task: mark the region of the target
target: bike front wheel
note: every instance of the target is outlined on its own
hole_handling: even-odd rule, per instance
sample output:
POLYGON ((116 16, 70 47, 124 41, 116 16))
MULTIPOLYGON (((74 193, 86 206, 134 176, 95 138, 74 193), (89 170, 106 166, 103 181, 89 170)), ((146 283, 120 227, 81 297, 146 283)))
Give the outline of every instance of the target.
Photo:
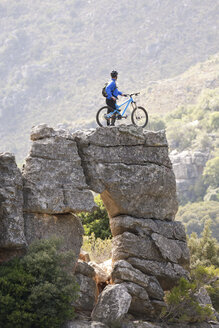
POLYGON ((110 125, 110 119, 107 119, 106 117, 108 113, 108 108, 109 107, 105 106, 101 108, 100 108, 97 113, 96 116, 96 120, 97 124, 101 127, 104 127, 110 125))
POLYGON ((133 125, 144 128, 147 125, 148 121, 148 115, 146 110, 142 107, 136 107, 132 112, 131 116, 131 120, 133 124, 133 125))

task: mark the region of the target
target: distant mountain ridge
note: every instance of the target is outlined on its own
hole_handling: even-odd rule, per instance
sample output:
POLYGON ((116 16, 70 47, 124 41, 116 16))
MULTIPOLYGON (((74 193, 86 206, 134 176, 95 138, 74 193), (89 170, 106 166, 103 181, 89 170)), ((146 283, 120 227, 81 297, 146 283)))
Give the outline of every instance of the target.
POLYGON ((96 111, 104 101, 101 95, 101 87, 109 77, 109 73, 112 69, 116 69, 120 72, 119 81, 121 90, 127 92, 142 90, 150 80, 157 80, 170 78, 182 73, 192 65, 205 60, 211 55, 219 52, 219 32, 218 5, 216 1, 209 5, 209 1, 185 0, 178 2, 171 0, 158 0, 134 2, 130 0, 113 1, 77 0, 55 0, 51 3, 37 0, 25 0, 21 2, 13 1, 2 1, 0 5, 0 77, 0 152, 9 150, 15 153, 21 163, 28 149, 28 137, 31 126, 43 122, 54 125, 61 122, 79 126, 92 126, 96 111))
POLYGON ((216 89, 219 85, 219 53, 218 53, 205 62, 199 63, 192 67, 182 74, 177 76, 173 78, 157 81, 149 82, 147 89, 143 89, 141 92, 141 100, 149 110, 153 113, 164 113, 169 112, 175 109, 180 106, 185 106, 189 104, 194 104, 201 93, 205 89, 216 89))

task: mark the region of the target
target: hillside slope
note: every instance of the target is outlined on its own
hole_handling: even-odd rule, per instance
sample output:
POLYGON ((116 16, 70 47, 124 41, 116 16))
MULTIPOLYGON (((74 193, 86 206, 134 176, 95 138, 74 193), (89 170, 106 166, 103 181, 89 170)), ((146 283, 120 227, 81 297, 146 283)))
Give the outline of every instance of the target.
POLYGON ((120 73, 121 89, 130 92, 145 87, 148 81, 172 77, 183 72, 193 64, 207 59, 209 55, 217 53, 219 49, 218 3, 214 2, 209 7, 209 1, 185 0, 178 2, 171 0, 154 0, 146 2, 142 0, 137 2, 121 0, 118 4, 117 0, 98 2, 94 0, 54 0, 52 4, 46 0, 43 4, 40 0, 7 1, 3 0, 0 5, 0 75, 0 151, 10 150, 16 153, 20 162, 27 152, 28 137, 31 126, 41 122, 54 125, 60 122, 70 122, 74 125, 83 126, 93 120, 96 110, 103 102, 100 91, 111 70, 116 68, 120 73))
POLYGON ((219 53, 218 53, 205 62, 199 63, 192 67, 182 74, 172 78, 148 83, 147 89, 143 89, 141 93, 141 100, 145 105, 150 113, 161 113, 163 114, 171 111, 181 106, 185 106, 189 104, 195 104, 198 98, 201 94, 203 90, 208 89, 214 89, 219 87, 219 53))

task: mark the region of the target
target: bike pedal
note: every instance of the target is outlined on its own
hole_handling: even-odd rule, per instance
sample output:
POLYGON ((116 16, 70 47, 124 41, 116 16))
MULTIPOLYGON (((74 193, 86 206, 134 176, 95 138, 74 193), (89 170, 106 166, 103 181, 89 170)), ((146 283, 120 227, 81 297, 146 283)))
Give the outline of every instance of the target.
POLYGON ((128 115, 124 115, 123 118, 127 119, 128 117, 128 115))

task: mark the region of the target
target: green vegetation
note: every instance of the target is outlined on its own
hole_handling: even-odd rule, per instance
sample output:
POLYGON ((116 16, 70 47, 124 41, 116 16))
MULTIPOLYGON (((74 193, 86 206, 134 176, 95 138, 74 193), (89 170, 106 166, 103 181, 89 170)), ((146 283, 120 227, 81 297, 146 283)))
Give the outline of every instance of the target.
POLYGON ((195 231, 199 237, 200 236, 205 224, 209 219, 212 221, 211 226, 213 236, 219 240, 219 202, 213 201, 204 201, 206 202, 189 203, 184 206, 180 206, 178 211, 176 215, 176 220, 181 221, 185 225, 186 229, 188 235, 191 235, 195 231))
POLYGON ((105 261, 110 259, 112 256, 112 240, 111 238, 103 239, 94 237, 96 236, 92 232, 90 236, 84 236, 83 241, 82 249, 87 252, 89 253, 91 260, 97 263, 101 263, 105 261))
POLYGON ((212 265, 208 267, 206 267, 198 265, 196 268, 191 271, 191 275, 192 279, 196 281, 198 286, 200 287, 204 287, 207 291, 211 299, 213 306, 217 312, 218 310, 219 312, 219 267, 215 268, 216 267, 212 265))
POLYGON ((182 151, 186 149, 194 149, 213 153, 218 147, 217 141, 215 141, 218 135, 218 131, 217 122, 219 106, 219 88, 213 89, 205 89, 199 97, 196 104, 178 108, 165 116, 164 121, 167 127, 167 137, 171 149, 177 149, 178 151, 182 151))
POLYGON ((219 187, 219 156, 209 160, 206 164, 203 174, 204 182, 208 185, 216 188, 219 187))
POLYGON ((94 198, 96 205, 97 203, 97 208, 94 212, 90 213, 83 212, 79 214, 79 216, 82 220, 83 228, 84 226, 85 236, 89 236, 93 233, 95 237, 95 238, 99 238, 104 239, 112 237, 111 231, 109 225, 109 218, 106 210, 100 197, 100 195, 99 195, 94 198))
POLYGON ((205 88, 213 89, 218 86, 219 77, 218 73, 219 69, 219 54, 217 53, 210 57, 205 61, 192 66, 187 70, 174 78, 157 81, 153 81, 149 84, 147 88, 141 91, 141 97, 145 106, 149 111, 149 117, 154 113, 159 114, 161 116, 168 112, 170 113, 177 108, 183 108, 189 104, 193 104, 197 103, 197 99, 205 88))
POLYGON ((196 322, 202 322, 207 320, 214 319, 214 313, 210 305, 203 306, 199 304, 195 296, 198 291, 199 287, 195 281, 190 282, 184 278, 181 278, 179 282, 178 286, 174 287, 171 291, 166 293, 165 297, 165 301, 168 307, 162 312, 162 318, 170 322, 187 322, 191 323, 196 322))
MULTIPOLYGON (((219 111, 219 88, 213 89, 203 89, 194 105, 180 106, 171 112, 163 116, 163 118, 157 115, 152 116, 150 119, 149 128, 152 130, 159 130, 165 127, 170 150, 177 150, 178 152, 187 151, 200 151, 206 154, 208 159, 205 165, 204 171, 194 183, 192 183, 186 195, 180 194, 179 203, 186 206, 186 203, 190 202, 213 201, 219 201, 219 145, 218 141, 219 133, 218 125, 219 111)), ((209 208, 209 203, 207 202, 202 204, 202 212, 205 205, 206 207, 206 215, 209 208)), ((199 223, 202 230, 203 224, 199 223)), ((200 163, 201 167, 205 163, 200 163)), ((204 217, 201 215, 200 220, 204 217)), ((200 213, 199 209, 196 213, 200 213)), ((194 205, 194 208, 199 207, 194 205)))
POLYGON ((197 295, 201 288, 205 288, 209 295, 214 308, 218 311, 219 309, 219 245, 216 239, 212 238, 210 228, 210 220, 205 225, 205 226, 200 239, 194 232, 188 240, 188 246, 190 250, 191 258, 191 277, 190 282, 184 278, 181 278, 178 285, 166 293, 165 298, 167 308, 163 310, 162 317, 164 319, 171 322, 201 322, 207 320, 214 319, 214 313, 209 303, 207 306, 200 305, 197 299, 197 295))
POLYGON ((87 213, 83 212, 78 215, 81 217, 85 233, 82 249, 90 254, 91 260, 97 262, 95 263, 100 263, 111 258, 112 240, 112 236, 109 223, 109 218, 105 207, 99 195, 95 197, 95 202, 97 205, 97 209, 91 213, 87 213))
POLYGON ((32 244, 23 258, 16 258, 9 262, 0 265, 0 318, 1 326, 8 328, 14 327, 19 328, 57 328, 61 327, 64 322, 74 317, 74 309, 71 304, 76 298, 78 287, 71 272, 73 268, 73 259, 74 255, 71 251, 65 252, 60 252, 61 242, 55 238, 50 240, 42 240, 32 244))
POLYGON ((212 237, 212 234, 210 228, 211 222, 209 219, 205 224, 203 232, 202 231, 200 239, 195 232, 192 233, 190 238, 188 240, 188 246, 190 250, 190 252, 191 268, 195 268, 199 265, 208 267, 212 265, 218 268, 219 268, 219 245, 216 239, 212 237))

